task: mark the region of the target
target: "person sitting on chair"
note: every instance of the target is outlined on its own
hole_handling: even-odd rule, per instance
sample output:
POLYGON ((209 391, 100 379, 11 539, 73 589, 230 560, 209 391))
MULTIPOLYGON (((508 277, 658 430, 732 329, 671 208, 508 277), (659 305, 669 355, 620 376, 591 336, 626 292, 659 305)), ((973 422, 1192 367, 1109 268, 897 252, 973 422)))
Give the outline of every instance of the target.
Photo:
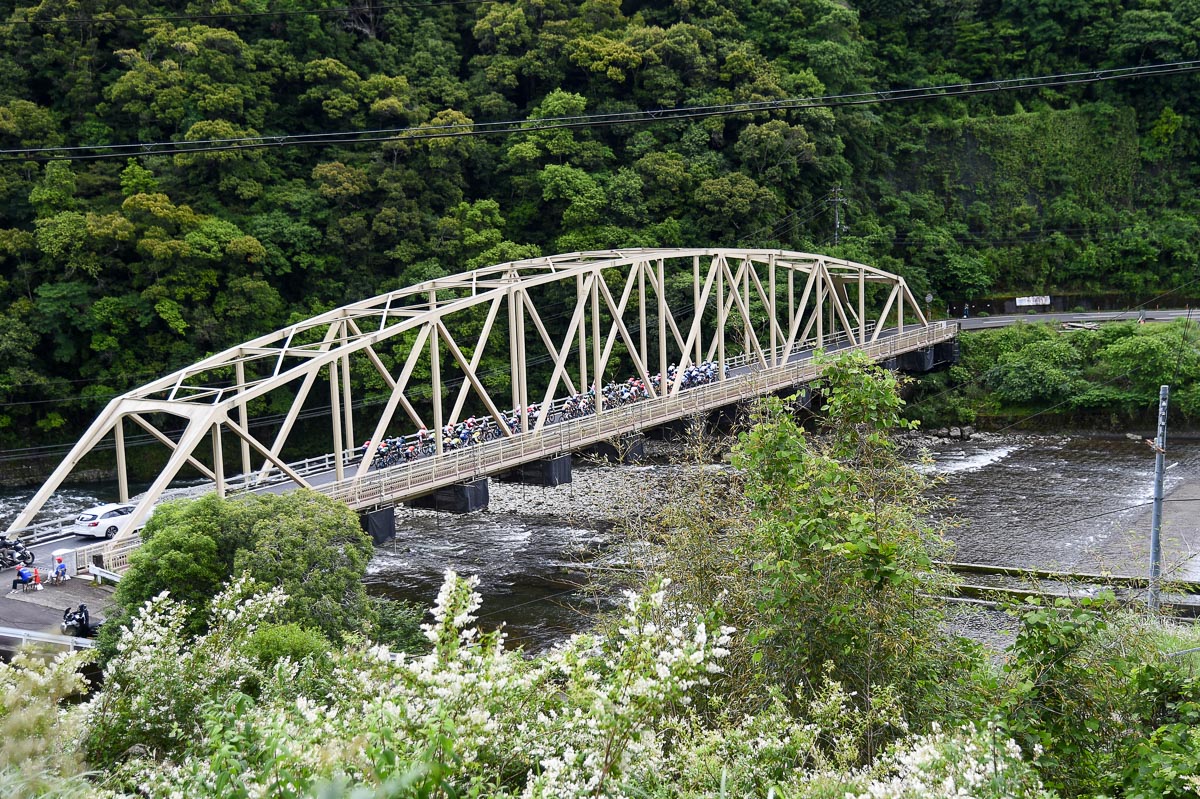
POLYGON ((57 556, 52 578, 55 583, 60 583, 64 582, 70 578, 67 567, 62 558, 57 556))
POLYGON ((12 581, 12 588, 14 591, 23 586, 33 583, 33 571, 26 565, 23 564, 17 568, 17 578, 12 581))

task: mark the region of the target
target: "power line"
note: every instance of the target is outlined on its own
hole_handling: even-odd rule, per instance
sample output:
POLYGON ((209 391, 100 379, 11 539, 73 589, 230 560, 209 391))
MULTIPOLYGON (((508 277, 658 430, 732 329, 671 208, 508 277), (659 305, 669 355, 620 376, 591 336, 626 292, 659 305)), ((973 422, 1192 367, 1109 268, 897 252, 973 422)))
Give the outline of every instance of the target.
POLYGON ((366 12, 370 13, 406 9, 419 9, 492 4, 500 0, 435 0, 434 2, 416 3, 395 3, 355 6, 334 6, 326 8, 317 8, 255 12, 237 12, 185 15, 174 15, 87 17, 69 17, 53 19, 5 19, 0 25, 53 27, 54 26, 119 24, 188 21, 202 21, 228 19, 246 19, 272 17, 319 16, 329 14, 343 14, 355 12, 366 12))
POLYGON ((18 148, 0 150, 0 160, 87 160, 141 156, 189 154, 299 146, 319 146, 501 135, 634 124, 656 123, 765 112, 847 107, 893 102, 946 98, 1027 89, 1042 89, 1115 80, 1192 73, 1200 70, 1200 59, 1145 66, 1106 69, 1056 75, 847 94, 660 109, 515 120, 372 129, 303 134, 272 134, 188 141, 162 141, 116 144, 18 148))

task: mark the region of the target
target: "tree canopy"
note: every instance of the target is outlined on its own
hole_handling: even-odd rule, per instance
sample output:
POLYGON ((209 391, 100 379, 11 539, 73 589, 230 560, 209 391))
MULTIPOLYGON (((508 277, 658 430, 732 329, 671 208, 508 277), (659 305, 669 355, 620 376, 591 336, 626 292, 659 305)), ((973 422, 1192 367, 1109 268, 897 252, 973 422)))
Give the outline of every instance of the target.
POLYGON ((1177 75, 864 105, 768 105, 785 99, 1062 74, 1193 58, 1200 25, 1192 3, 979 3, 738 0, 733 3, 593 0, 328 7, 246 4, 68 3, 15 1, 0 27, 0 149, 109 146, 107 150, 60 149, 49 162, 17 153, 0 154, 0 392, 0 441, 9 446, 69 440, 109 396, 296 318, 419 280, 507 259, 590 248, 746 244, 832 252, 901 272, 920 295, 932 291, 940 302, 1049 291, 1142 298, 1186 284, 1198 267, 1196 81, 1177 75), (752 112, 535 129, 527 124, 583 115, 707 107, 740 102, 768 103, 752 112), (321 144, 288 144, 281 136, 340 133, 321 144), (840 186, 845 229, 835 232, 831 191, 840 186), (168 152, 118 146, 158 142, 185 145, 168 152), (450 125, 461 136, 429 137, 450 125), (478 136, 486 122, 506 132, 478 136))
POLYGON ((111 656, 117 638, 138 610, 166 591, 183 611, 182 630, 192 636, 205 632, 209 626, 208 606, 233 580, 245 579, 252 588, 281 588, 288 596, 282 611, 288 622, 335 642, 350 634, 394 644, 411 642, 418 619, 406 604, 367 596, 363 579, 374 548, 370 538, 361 528, 356 514, 343 504, 314 492, 302 490, 279 495, 249 495, 226 500, 211 494, 196 500, 176 500, 159 505, 141 533, 145 543, 131 554, 130 566, 115 592, 117 612, 102 629, 102 650, 111 656))

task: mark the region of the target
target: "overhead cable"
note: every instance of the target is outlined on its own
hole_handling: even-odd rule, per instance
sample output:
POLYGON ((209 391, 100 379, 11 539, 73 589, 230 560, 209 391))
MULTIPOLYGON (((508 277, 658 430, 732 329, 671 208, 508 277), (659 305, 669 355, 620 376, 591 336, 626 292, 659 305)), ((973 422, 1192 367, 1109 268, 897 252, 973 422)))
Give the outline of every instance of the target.
POLYGON ((894 102, 948 98, 1027 89, 1041 89, 1125 79, 1185 74, 1200 71, 1200 59, 1153 65, 1093 70, 1075 73, 810 97, 800 97, 722 104, 487 122, 471 122, 341 131, 321 133, 288 133, 191 140, 0 149, 0 160, 80 160, 252 150, 277 147, 320 146, 387 142, 397 143, 450 138, 537 133, 543 131, 668 122, 753 113, 847 107, 894 102))

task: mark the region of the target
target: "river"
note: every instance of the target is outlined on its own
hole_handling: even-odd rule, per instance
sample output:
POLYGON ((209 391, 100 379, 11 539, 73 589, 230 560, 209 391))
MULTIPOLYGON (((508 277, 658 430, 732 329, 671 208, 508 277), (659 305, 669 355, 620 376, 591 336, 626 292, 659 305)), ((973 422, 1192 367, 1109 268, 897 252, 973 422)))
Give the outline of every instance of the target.
MULTIPOLYGON (((952 531, 958 561, 1093 573, 1144 574, 1147 568, 1154 453, 1144 442, 1081 435, 1019 435, 985 435, 967 442, 935 441, 931 446, 936 495, 952 501, 952 513, 960 522, 952 531)), ((628 508, 633 502, 617 490, 638 494, 640 484, 653 481, 668 487, 681 466, 576 467, 574 484, 553 489, 493 485, 490 510, 464 516, 397 510, 398 539, 379 547, 367 573, 368 590, 431 605, 446 569, 481 576, 481 620, 489 626, 504 621, 511 643, 536 650, 586 625, 586 613, 610 602, 574 589, 585 573, 578 567, 610 554, 616 538, 609 524, 596 521, 596 507, 628 508)), ((1200 484, 1200 440, 1169 441, 1166 486, 1169 496, 1162 540, 1167 573, 1200 580, 1200 569, 1188 561, 1200 548, 1200 505, 1192 488, 1200 484)), ((67 513, 112 498, 116 485, 75 486, 56 496, 53 514, 67 513)), ((31 494, 29 489, 0 491, 0 522, 7 524, 31 494)))
MULTIPOLYGON (((967 442, 941 442, 932 447, 937 496, 953 501, 952 513, 963 522, 950 533, 957 546, 955 560, 1085 573, 1144 575, 1148 569, 1151 500, 1153 495, 1154 451, 1143 441, 1091 436, 1010 435, 990 436, 967 442)), ((1200 440, 1168 441, 1164 487, 1167 497, 1162 535, 1164 574, 1187 579, 1200 579, 1196 566, 1188 561, 1200 550, 1200 531, 1196 530, 1200 504, 1184 496, 1200 479, 1200 440)))

